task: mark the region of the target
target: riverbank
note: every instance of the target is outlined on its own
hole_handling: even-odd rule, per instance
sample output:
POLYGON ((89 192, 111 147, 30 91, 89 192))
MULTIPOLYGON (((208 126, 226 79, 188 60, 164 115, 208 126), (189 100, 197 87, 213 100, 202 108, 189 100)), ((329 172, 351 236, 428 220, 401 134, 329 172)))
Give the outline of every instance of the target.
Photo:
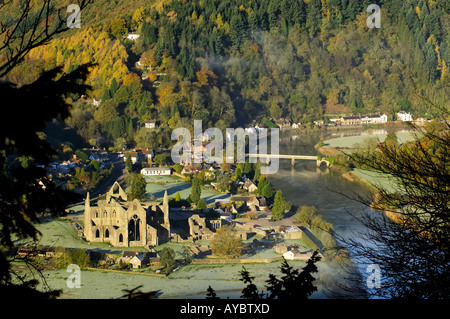
MULTIPOLYGON (((398 188, 393 179, 389 175, 372 171, 365 170, 358 168, 349 169, 339 165, 335 165, 329 168, 338 173, 342 177, 351 182, 359 185, 370 192, 373 197, 370 207, 374 210, 383 212, 391 220, 398 223, 402 221, 401 214, 386 207, 381 207, 377 201, 377 197, 380 189, 390 192, 395 192, 398 188)), ((364 142, 367 138, 376 138, 380 144, 387 137, 387 133, 380 133, 378 134, 362 134, 358 136, 349 136, 325 140, 318 143, 315 147, 318 152, 322 155, 336 157, 351 152, 364 142)), ((395 132, 400 144, 417 138, 416 133, 408 131, 395 132)))

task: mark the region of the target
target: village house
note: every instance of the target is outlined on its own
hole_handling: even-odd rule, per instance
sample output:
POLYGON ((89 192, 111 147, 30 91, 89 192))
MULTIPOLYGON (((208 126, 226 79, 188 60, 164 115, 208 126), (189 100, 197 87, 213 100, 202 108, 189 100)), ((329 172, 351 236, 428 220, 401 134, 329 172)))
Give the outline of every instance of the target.
POLYGON ((142 160, 149 162, 151 160, 152 162, 155 156, 155 153, 153 149, 146 148, 148 149, 143 149, 139 150, 141 154, 142 160))
POLYGON ((248 179, 244 182, 243 187, 243 189, 246 190, 250 193, 256 192, 257 188, 257 186, 249 179, 248 179))
POLYGON ((265 210, 268 208, 266 200, 266 198, 262 196, 251 196, 247 203, 252 211, 254 210, 258 210, 260 211, 265 210))
POLYGON ((291 125, 290 121, 284 118, 281 118, 274 122, 280 129, 281 130, 286 130, 291 128, 291 125))
POLYGON ((148 120, 144 122, 144 127, 150 129, 158 128, 157 127, 157 122, 154 120, 148 120))
POLYGON ((139 162, 141 161, 143 156, 142 155, 141 150, 136 150, 132 151, 127 151, 123 152, 124 156, 123 158, 125 162, 127 158, 129 154, 130 155, 132 163, 134 164, 139 162))
POLYGON ((127 264, 131 264, 133 269, 143 268, 142 267, 148 264, 150 255, 147 253, 131 251, 123 251, 122 256, 116 259, 116 262, 119 263, 121 262, 127 264))
POLYGON ((347 117, 342 117, 341 120, 341 125, 346 126, 357 126, 362 125, 361 117, 357 116, 349 116, 347 117))
POLYGON ((300 259, 304 256, 299 250, 294 248, 284 253, 283 252, 283 257, 287 260, 295 260, 300 259))
POLYGON ((401 112, 397 112, 397 118, 399 121, 406 122, 411 122, 413 119, 411 114, 409 113, 403 112, 405 111, 399 111, 401 112))
POLYGON ((189 164, 184 166, 181 172, 181 174, 193 174, 195 176, 199 175, 198 174, 202 169, 201 165, 195 165, 189 164))
POLYGON ((371 124, 383 124, 387 122, 387 115, 385 114, 379 114, 377 115, 366 115, 362 117, 361 118, 361 123, 362 125, 371 124))

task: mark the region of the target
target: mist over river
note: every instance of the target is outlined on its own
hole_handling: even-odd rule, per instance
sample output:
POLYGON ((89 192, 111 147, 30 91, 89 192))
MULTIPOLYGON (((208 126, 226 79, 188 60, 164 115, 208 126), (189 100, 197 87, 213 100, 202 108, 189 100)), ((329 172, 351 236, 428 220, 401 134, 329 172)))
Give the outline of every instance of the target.
MULTIPOLYGON (((290 160, 280 159, 278 173, 267 176, 275 189, 282 190, 285 200, 290 201, 294 206, 299 207, 304 205, 317 207, 316 214, 320 214, 324 220, 332 224, 336 234, 346 239, 353 239, 357 241, 362 241, 360 234, 368 231, 355 217, 363 216, 369 214, 383 214, 372 210, 367 206, 353 199, 358 194, 365 196, 371 196, 370 192, 363 186, 357 182, 353 182, 343 177, 340 173, 327 168, 317 168, 316 161, 308 160, 296 160, 293 168, 290 160)), ((314 147, 318 142, 333 138, 351 136, 372 137, 371 132, 360 130, 356 131, 349 131, 318 133, 311 133, 280 138, 280 154, 297 155, 319 155, 314 147)), ((363 262, 355 265, 362 277, 356 280, 365 282, 367 275, 367 266, 373 263, 367 259, 363 262)), ((358 297, 355 293, 348 292, 350 296, 358 297)), ((348 276, 344 273, 343 281, 348 276)), ((350 257, 352 253, 350 248, 350 257)))
MULTIPOLYGON (((362 225, 354 218, 349 213, 356 215, 365 214, 372 210, 366 206, 354 200, 348 198, 339 193, 344 193, 350 195, 354 193, 359 193, 368 194, 367 190, 363 188, 358 184, 350 181, 346 179, 339 174, 329 169, 322 168, 322 169, 317 168, 315 161, 301 160, 296 160, 293 168, 290 160, 281 159, 279 163, 279 171, 275 174, 269 175, 269 179, 275 189, 281 189, 285 199, 298 207, 303 205, 314 206, 318 209, 317 213, 323 216, 323 219, 332 224, 336 233, 344 237, 354 236, 353 232, 357 232, 363 230, 362 225)), ((331 133, 311 133, 294 136, 284 137, 280 139, 280 154, 299 155, 318 155, 317 150, 313 147, 320 141, 328 138, 335 137, 331 133)), ((337 134, 351 135, 360 134, 363 132, 361 131, 356 132, 350 131, 337 134)))

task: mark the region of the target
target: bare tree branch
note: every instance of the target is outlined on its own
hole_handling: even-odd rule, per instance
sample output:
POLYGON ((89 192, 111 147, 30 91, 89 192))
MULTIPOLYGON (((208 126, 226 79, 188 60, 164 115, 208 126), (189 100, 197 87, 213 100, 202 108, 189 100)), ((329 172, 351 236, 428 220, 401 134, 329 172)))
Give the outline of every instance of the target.
MULTIPOLYGON (((37 9, 34 1, 28 0, 22 4, 22 10, 20 16, 9 26, 2 22, 0 25, 0 34, 3 38, 0 47, 0 59, 4 59, 0 63, 0 79, 7 74, 17 65, 23 61, 25 57, 32 49, 46 44, 50 41, 57 35, 68 31, 67 21, 63 19, 61 14, 66 8, 54 9, 55 1, 51 0, 44 0, 37 9)), ((93 0, 79 0, 78 4, 81 10, 87 7, 93 0)), ((11 0, 0 6, 0 10, 5 10, 8 5, 12 5, 11 0)))

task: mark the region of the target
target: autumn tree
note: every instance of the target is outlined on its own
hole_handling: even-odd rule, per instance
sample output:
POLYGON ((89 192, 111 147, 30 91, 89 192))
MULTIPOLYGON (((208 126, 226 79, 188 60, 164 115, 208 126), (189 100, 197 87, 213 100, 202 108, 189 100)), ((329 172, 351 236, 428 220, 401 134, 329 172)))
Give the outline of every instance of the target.
POLYGON ((243 246, 242 240, 238 237, 234 231, 232 226, 223 226, 217 230, 216 233, 210 243, 211 249, 213 254, 220 257, 233 258, 238 258, 241 254, 243 246))
POLYGON ((128 35, 128 30, 126 25, 126 21, 124 19, 118 18, 120 19, 116 19, 110 23, 110 33, 116 38, 121 38, 127 35, 128 35))
POLYGON ((132 27, 136 32, 139 28, 144 19, 145 10, 143 7, 139 7, 141 8, 136 9, 133 14, 132 17, 132 27))
POLYGON ((294 216, 295 219, 300 222, 304 224, 308 227, 311 227, 311 223, 313 219, 313 217, 317 210, 315 206, 302 206, 298 208, 297 212, 294 216))

